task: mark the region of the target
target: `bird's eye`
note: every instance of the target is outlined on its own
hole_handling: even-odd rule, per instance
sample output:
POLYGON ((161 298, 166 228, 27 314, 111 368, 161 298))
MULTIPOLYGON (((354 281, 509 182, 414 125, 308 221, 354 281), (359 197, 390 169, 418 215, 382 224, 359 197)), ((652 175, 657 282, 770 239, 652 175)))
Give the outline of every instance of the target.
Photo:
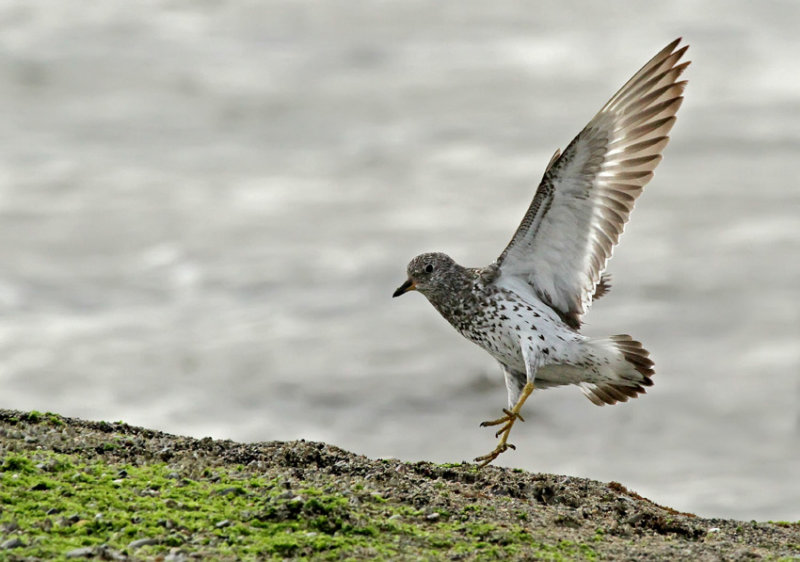
POLYGON ((433 269, 433 265, 429 264, 425 267, 425 272, 428 273, 432 273, 434 268, 433 269))

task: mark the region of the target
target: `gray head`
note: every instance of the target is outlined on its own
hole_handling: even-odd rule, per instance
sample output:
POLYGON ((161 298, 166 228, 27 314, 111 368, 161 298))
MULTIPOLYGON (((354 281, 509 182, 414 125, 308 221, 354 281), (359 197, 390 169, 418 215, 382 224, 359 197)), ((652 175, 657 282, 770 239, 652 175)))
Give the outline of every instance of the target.
POLYGON ((394 292, 393 297, 397 297, 411 290, 416 290, 428 297, 439 292, 450 292, 459 288, 459 281, 463 280, 465 270, 446 254, 435 252, 421 254, 411 260, 407 268, 408 279, 394 292))

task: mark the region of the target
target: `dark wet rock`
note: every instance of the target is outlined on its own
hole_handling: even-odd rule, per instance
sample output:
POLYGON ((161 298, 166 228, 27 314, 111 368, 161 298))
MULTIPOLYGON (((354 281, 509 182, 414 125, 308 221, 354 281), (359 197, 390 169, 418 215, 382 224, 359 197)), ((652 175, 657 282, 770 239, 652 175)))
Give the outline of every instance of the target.
POLYGON ((59 520, 59 525, 62 527, 68 527, 77 523, 81 520, 80 515, 74 514, 68 517, 61 517, 59 520))

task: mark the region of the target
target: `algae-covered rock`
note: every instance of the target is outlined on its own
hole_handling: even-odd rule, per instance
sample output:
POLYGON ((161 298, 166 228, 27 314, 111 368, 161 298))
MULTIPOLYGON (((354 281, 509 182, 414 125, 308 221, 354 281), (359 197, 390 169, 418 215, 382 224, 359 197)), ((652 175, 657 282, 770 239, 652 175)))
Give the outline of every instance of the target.
POLYGON ((68 557, 150 560, 310 558, 314 559, 553 560, 608 559, 695 560, 800 558, 800 524, 777 524, 705 519, 654 504, 619 484, 493 467, 478 470, 474 464, 440 465, 365 458, 322 443, 298 441, 249 444, 175 436, 118 423, 90 422, 46 414, 0 410, 0 544, 7 545, 0 555, 2 560, 45 560, 68 557))

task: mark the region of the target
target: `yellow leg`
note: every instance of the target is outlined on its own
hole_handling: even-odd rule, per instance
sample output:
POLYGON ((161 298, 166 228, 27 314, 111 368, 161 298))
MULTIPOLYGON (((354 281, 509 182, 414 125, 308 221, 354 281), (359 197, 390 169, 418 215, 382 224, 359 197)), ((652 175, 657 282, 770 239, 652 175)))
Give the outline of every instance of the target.
POLYGON ((496 437, 502 436, 496 448, 491 452, 486 455, 478 457, 474 460, 479 463, 479 468, 486 466, 508 449, 515 449, 514 445, 507 442, 511 429, 517 419, 524 421, 520 414, 521 408, 534 389, 533 383, 527 382, 523 389, 519 399, 511 410, 503 409, 505 416, 494 420, 486 421, 480 424, 483 427, 504 424, 496 433, 496 437))

